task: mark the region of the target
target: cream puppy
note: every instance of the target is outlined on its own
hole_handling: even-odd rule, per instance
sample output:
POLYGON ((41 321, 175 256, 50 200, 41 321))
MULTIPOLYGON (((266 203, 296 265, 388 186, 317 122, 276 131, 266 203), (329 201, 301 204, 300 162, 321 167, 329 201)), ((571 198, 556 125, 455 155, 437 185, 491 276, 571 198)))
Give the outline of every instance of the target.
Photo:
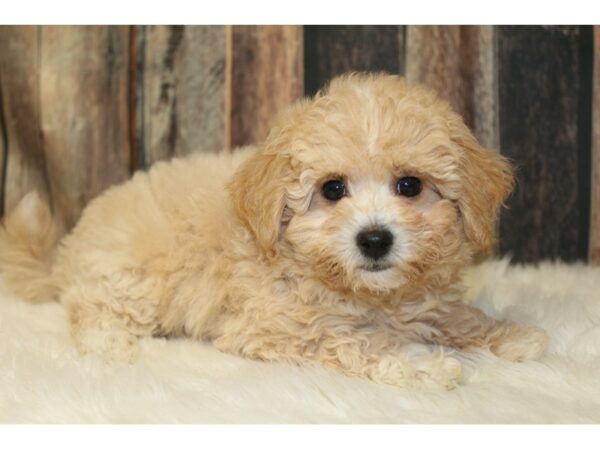
POLYGON ((130 181, 106 191, 88 205, 76 227, 60 241, 48 211, 35 194, 27 195, 5 221, 0 236, 0 268, 5 286, 31 302, 56 297, 69 311, 73 341, 81 352, 94 352, 108 359, 135 360, 140 336, 185 336, 210 341, 220 350, 260 360, 321 363, 347 374, 397 386, 454 387, 461 378, 461 364, 439 346, 461 349, 487 348, 502 357, 517 361, 540 357, 547 343, 546 333, 539 329, 491 319, 478 310, 461 302, 463 291, 459 274, 475 253, 492 248, 496 213, 514 184, 510 166, 498 153, 480 147, 457 113, 432 93, 406 84, 400 77, 385 75, 354 74, 337 78, 313 99, 300 101, 279 117, 264 144, 217 155, 197 155, 156 164, 147 172, 137 172, 130 181))

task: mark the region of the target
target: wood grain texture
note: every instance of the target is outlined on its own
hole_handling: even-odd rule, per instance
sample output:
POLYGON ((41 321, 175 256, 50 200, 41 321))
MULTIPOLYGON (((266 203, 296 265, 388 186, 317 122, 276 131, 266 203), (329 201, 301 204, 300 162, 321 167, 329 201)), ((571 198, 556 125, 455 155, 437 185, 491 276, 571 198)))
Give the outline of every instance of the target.
POLYGON ((591 189, 591 213, 590 228, 589 259, 590 263, 596 265, 600 265, 600 26, 594 26, 594 70, 593 93, 593 131, 591 189))
POLYGON ((498 149, 497 92, 496 88, 495 65, 494 26, 408 26, 406 32, 406 77, 409 82, 423 84, 434 89, 459 112, 481 143, 488 148, 498 149))
POLYGON ((50 185, 57 213, 68 227, 76 221, 85 203, 109 186, 127 179, 130 171, 130 156, 128 111, 129 55, 129 27, 123 26, 43 26, 41 32, 40 84, 41 120, 50 185))
POLYGON ((144 116, 144 85, 145 45, 146 39, 145 26, 141 25, 133 25, 129 27, 129 72, 128 95, 128 108, 130 156, 130 172, 132 173, 139 169, 145 168, 145 161, 146 157, 145 153, 144 116))
POLYGON ((2 82, 2 77, 0 71, 0 218, 2 218, 4 211, 4 194, 5 182, 6 160, 7 137, 6 133, 5 122, 3 107, 2 82))
POLYGON ((40 53, 39 26, 1 26, 0 31, 0 79, 2 95, 2 114, 3 124, 2 137, 3 157, 2 165, 4 178, 3 201, 5 210, 9 212, 28 191, 35 190, 48 199, 48 182, 46 174, 46 163, 41 132, 39 90, 39 57, 40 53))
POLYGON ((141 164, 146 167, 158 160, 199 152, 218 152, 227 146, 226 123, 226 109, 227 26, 149 26, 142 28, 142 50, 144 54, 142 99, 143 105, 143 160, 141 164))
POLYGON ((499 72, 498 76, 499 98, 500 141, 502 150, 517 166, 518 186, 501 218, 501 251, 512 253, 515 260, 525 262, 559 258, 568 261, 586 259, 589 204, 589 146, 586 150, 586 134, 591 131, 584 125, 589 115, 585 105, 591 96, 586 63, 585 48, 592 42, 586 27, 570 26, 547 27, 535 26, 499 26, 497 30, 499 72))
POLYGON ((404 26, 363 26, 317 25, 315 26, 305 26, 304 36, 305 46, 305 93, 312 96, 333 77, 351 71, 384 71, 389 73, 404 74, 404 26))
MULTIPOLYGON (((0 219, 4 214, 4 191, 5 185, 4 180, 6 177, 6 155, 8 139, 6 133, 6 127, 4 115, 4 100, 2 94, 2 65, 0 62, 0 219)), ((2 31, 0 27, 0 34, 2 31)))
POLYGON ((231 146, 237 146, 260 142, 265 138, 276 114, 303 96, 303 38, 301 26, 233 26, 232 33, 231 146))

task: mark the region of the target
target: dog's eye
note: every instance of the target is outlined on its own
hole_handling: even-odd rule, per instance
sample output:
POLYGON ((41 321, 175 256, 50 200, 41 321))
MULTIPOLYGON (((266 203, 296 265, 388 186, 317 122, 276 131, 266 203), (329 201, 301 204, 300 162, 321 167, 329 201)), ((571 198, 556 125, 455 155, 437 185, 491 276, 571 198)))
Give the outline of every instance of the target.
POLYGON ((346 195, 346 188, 344 182, 341 180, 329 180, 323 184, 322 189, 322 194, 327 200, 335 201, 339 200, 346 195))
POLYGON ((421 182, 419 178, 409 176, 400 178, 397 183, 397 192, 401 195, 407 197, 413 197, 418 195, 422 191, 422 187, 421 182))

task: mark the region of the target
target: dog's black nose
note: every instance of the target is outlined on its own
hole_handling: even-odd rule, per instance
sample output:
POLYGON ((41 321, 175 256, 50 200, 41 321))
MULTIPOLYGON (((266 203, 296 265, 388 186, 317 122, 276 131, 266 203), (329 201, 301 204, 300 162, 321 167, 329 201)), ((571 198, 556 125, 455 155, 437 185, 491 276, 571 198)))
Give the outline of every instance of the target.
POLYGON ((372 228, 363 230, 356 235, 356 243, 363 255, 376 260, 381 258, 387 254, 390 250, 394 240, 391 232, 384 228, 372 228))

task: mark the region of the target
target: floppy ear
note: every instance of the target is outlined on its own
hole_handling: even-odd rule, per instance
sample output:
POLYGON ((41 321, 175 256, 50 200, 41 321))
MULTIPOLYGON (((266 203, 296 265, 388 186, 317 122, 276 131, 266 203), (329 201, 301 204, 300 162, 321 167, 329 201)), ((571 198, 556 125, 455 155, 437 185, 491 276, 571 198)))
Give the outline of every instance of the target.
POLYGON ((496 241, 494 226, 500 207, 512 190, 514 185, 514 178, 512 168, 508 160, 496 152, 481 147, 460 118, 459 120, 450 125, 452 140, 461 147, 463 153, 460 163, 462 190, 458 203, 463 219, 465 234, 477 250, 490 251, 496 241))
POLYGON ((289 162, 289 158, 275 152, 266 152, 262 149, 253 155, 237 170, 229 187, 230 196, 232 200, 235 212, 244 225, 251 231, 259 247, 270 261, 278 256, 277 242, 279 237, 283 212, 285 207, 285 187, 290 177, 291 172, 289 162))

